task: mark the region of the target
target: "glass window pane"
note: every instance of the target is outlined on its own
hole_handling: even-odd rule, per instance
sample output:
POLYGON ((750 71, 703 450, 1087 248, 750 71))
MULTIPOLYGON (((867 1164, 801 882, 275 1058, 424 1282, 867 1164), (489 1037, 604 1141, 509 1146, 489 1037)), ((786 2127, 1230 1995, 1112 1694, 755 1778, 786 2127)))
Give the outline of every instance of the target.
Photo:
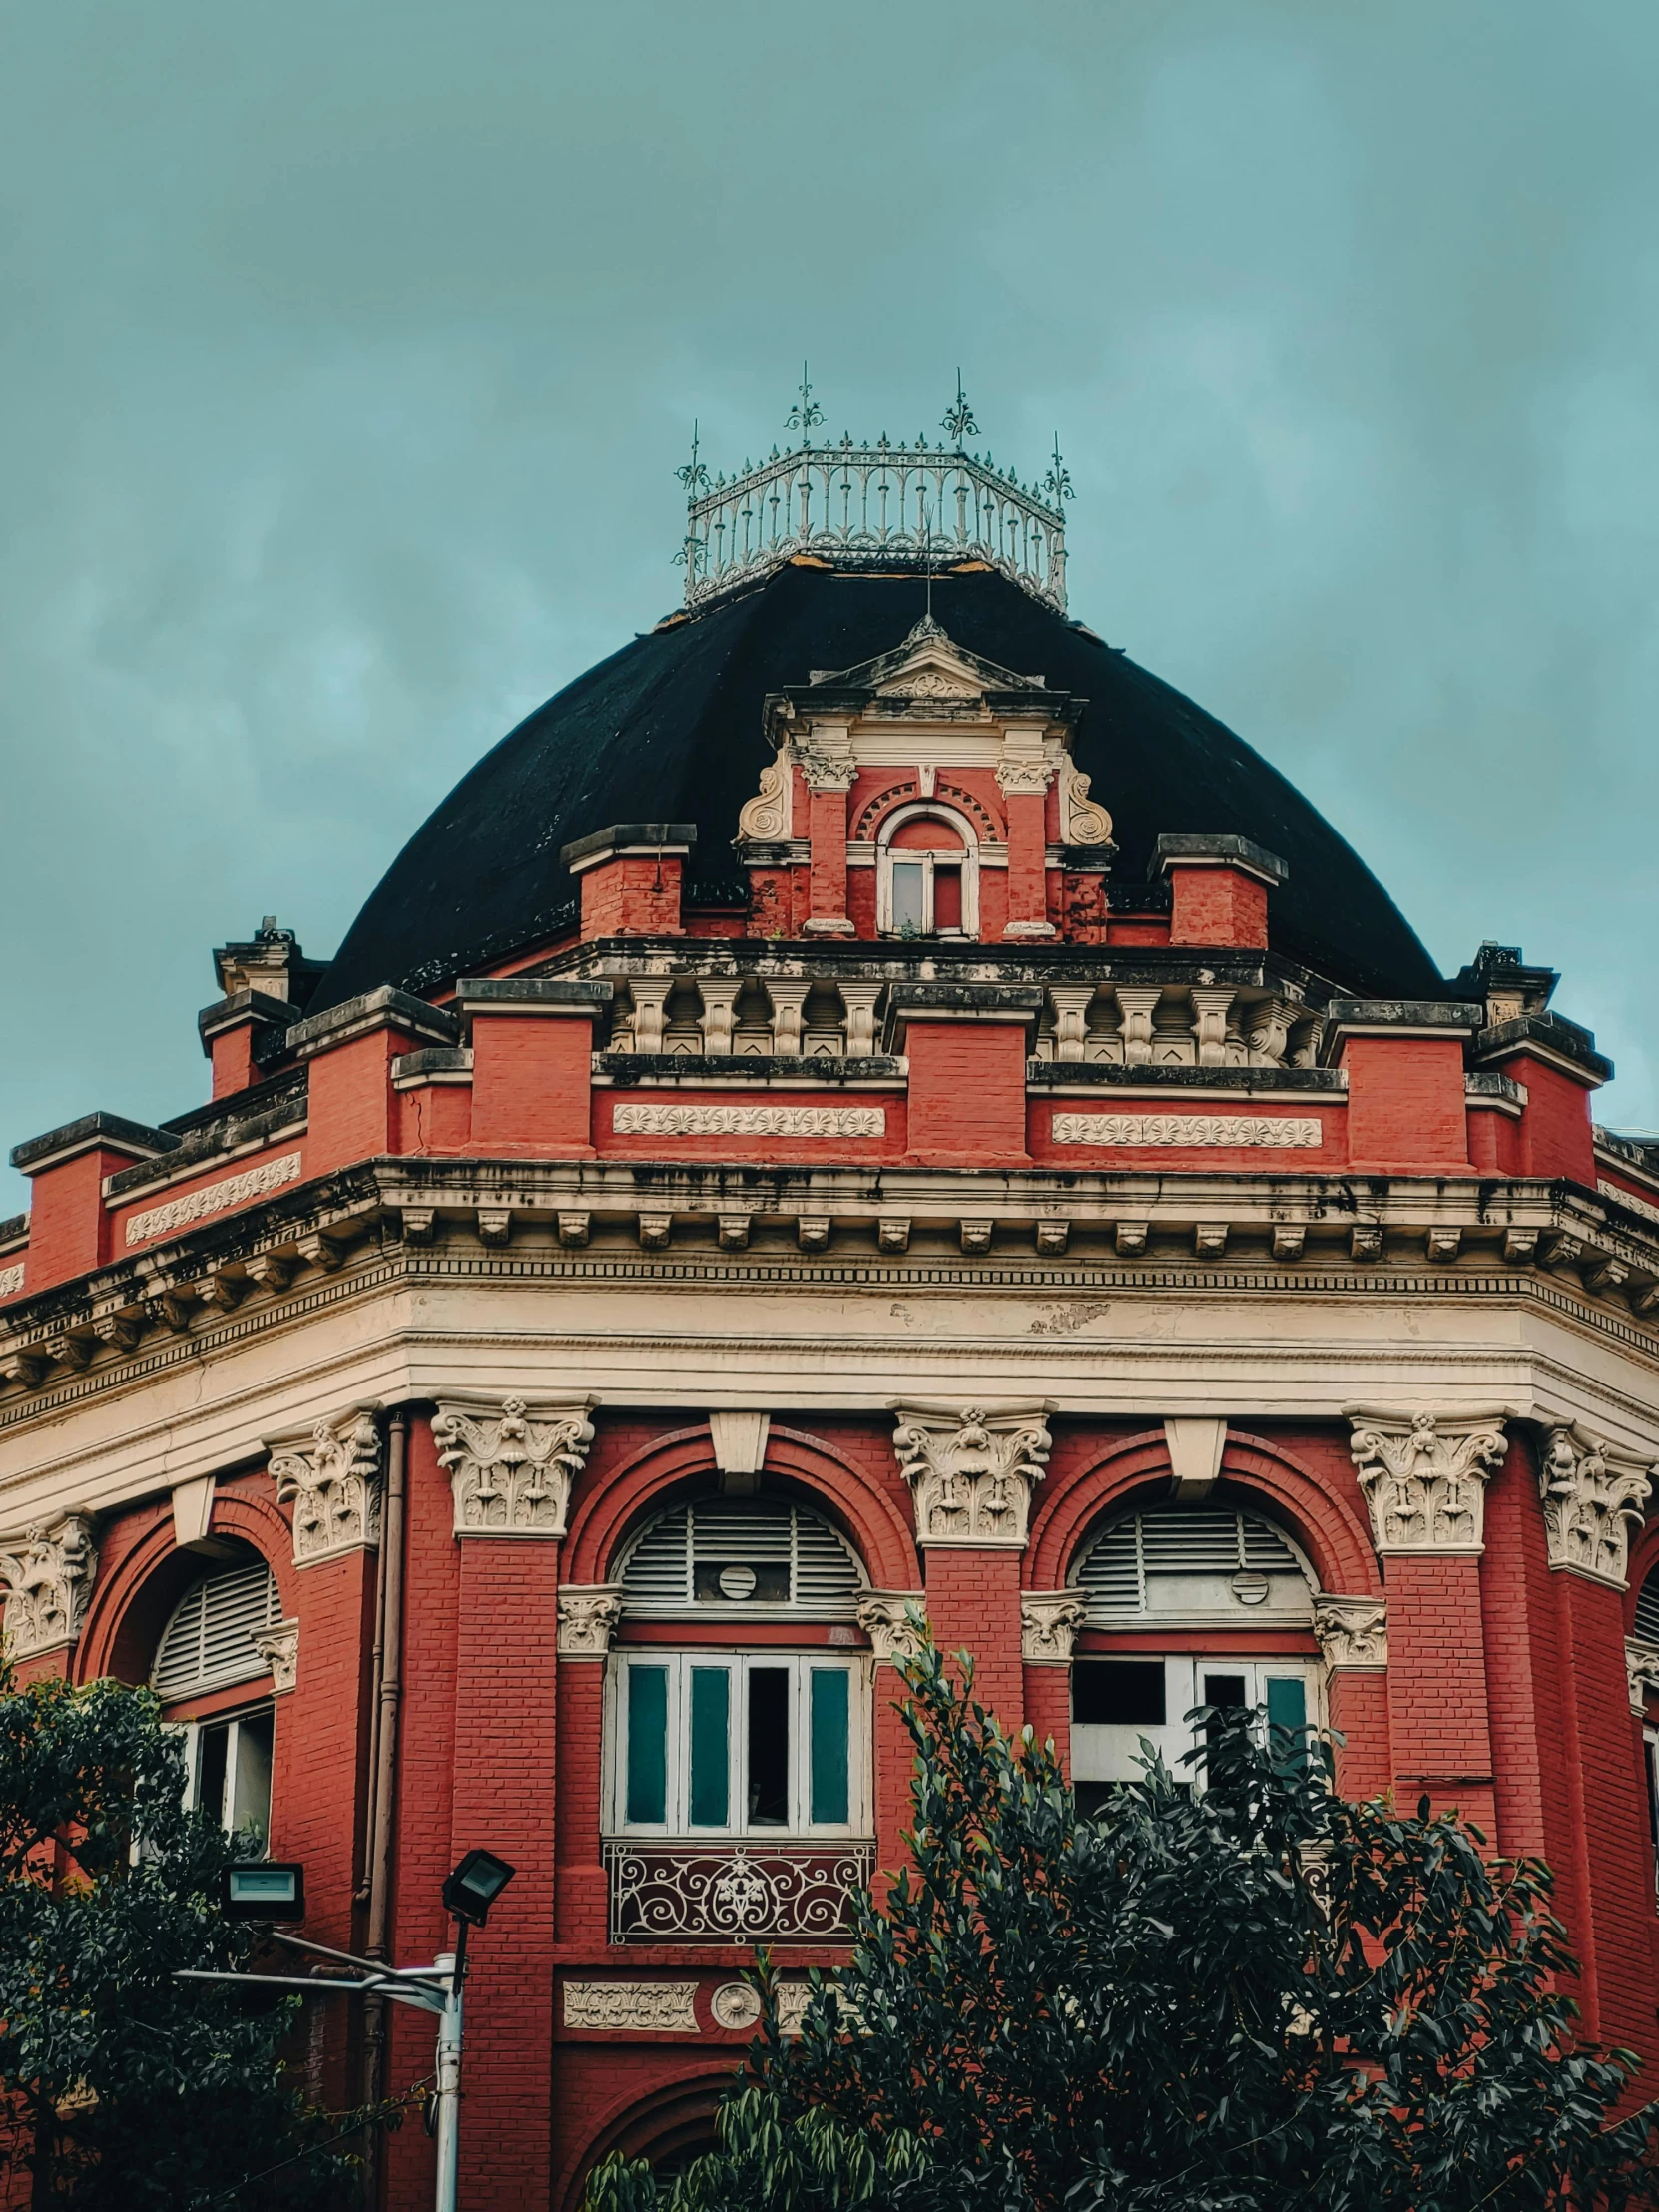
POLYGON ((666 1667, 633 1665, 627 1669, 627 1748, 626 1819, 630 1822, 658 1824, 666 1821, 667 1671, 666 1667))
POLYGON ((223 1824, 225 1816, 225 1792, 230 1725, 221 1724, 199 1730, 198 1745, 196 1807, 214 1821, 223 1824))
POLYGON ((274 1716, 268 1712, 248 1716, 238 1723, 231 1827, 252 1832, 263 1849, 269 1838, 274 1738, 274 1716))
POLYGON ((787 1828, 790 1824, 790 1702, 792 1671, 783 1667, 751 1667, 749 1677, 747 1817, 751 1826, 787 1828))
POLYGON ((1305 1685, 1301 1678, 1270 1678, 1266 1685, 1266 1703, 1270 1726, 1290 1730, 1301 1730, 1307 1725, 1305 1685))
POLYGON ((849 1675, 845 1668, 816 1668, 811 1671, 810 1718, 811 1784, 810 1822, 845 1824, 849 1817, 849 1757, 848 1753, 849 1675))
POLYGON ((689 1817, 690 1825, 720 1827, 729 1823, 730 1721, 731 1671, 725 1667, 694 1667, 691 1671, 691 1767, 689 1817))
POLYGON ((895 860, 891 866, 891 928, 897 932, 907 927, 919 931, 924 928, 924 900, 923 867, 920 862, 895 860))
POLYGON ((1250 1703, 1246 1678, 1243 1674, 1220 1674, 1207 1672, 1204 1676, 1203 1704, 1217 1708, 1244 1708, 1250 1703))
POLYGON ((962 874, 959 866, 934 865, 934 926, 937 931, 958 930, 962 925, 962 874))
POLYGON ((1165 1666, 1162 1659, 1143 1660, 1089 1660, 1075 1663, 1072 1672, 1074 1721, 1084 1725, 1163 1726, 1166 1720, 1165 1666))

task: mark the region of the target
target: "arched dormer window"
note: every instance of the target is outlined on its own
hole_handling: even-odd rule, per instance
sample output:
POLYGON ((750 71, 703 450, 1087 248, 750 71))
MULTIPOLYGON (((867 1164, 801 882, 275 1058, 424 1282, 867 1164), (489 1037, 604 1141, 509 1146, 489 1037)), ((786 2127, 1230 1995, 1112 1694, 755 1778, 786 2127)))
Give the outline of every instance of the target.
POLYGON ((844 1649, 865 1571, 843 1537, 811 1507, 779 1499, 711 1497, 677 1505, 645 1526, 619 1561, 623 1622, 610 1669, 608 1829, 612 1837, 720 1841, 852 1838, 867 1832, 868 1669, 861 1657, 844 1649), (657 1624, 679 1624, 669 1637, 657 1624))
POLYGON ((1081 1553, 1071 1579, 1089 1600, 1084 1628, 1112 1634, 1111 1648, 1087 1650, 1073 1663, 1072 1769, 1081 1806, 1091 1810, 1109 1784, 1137 1775, 1143 1738, 1155 1746, 1178 1779, 1192 1772, 1180 1764, 1195 1740, 1185 1716, 1197 1706, 1266 1708, 1270 1724, 1292 1730, 1320 1723, 1324 1674, 1306 1644, 1312 1633, 1317 1575, 1292 1539, 1277 1525, 1249 1509, 1212 1499, 1201 1506, 1165 1501, 1114 1518, 1081 1553))
POLYGON ((151 1681, 167 1712, 186 1738, 187 1803, 204 1811, 231 1832, 250 1830, 263 1845, 270 1826, 274 1740, 274 1708, 256 1689, 270 1673, 270 1660, 253 1639, 277 1622, 281 1610, 275 1576, 265 1560, 247 1554, 230 1564, 213 1568, 193 1581, 176 1604, 158 1643, 151 1681), (235 1694, 246 1685, 251 1694, 241 1699, 235 1694))
POLYGON ((972 825, 954 810, 924 802, 898 808, 882 823, 877 841, 877 929, 884 934, 901 937, 978 937, 978 847, 972 825))

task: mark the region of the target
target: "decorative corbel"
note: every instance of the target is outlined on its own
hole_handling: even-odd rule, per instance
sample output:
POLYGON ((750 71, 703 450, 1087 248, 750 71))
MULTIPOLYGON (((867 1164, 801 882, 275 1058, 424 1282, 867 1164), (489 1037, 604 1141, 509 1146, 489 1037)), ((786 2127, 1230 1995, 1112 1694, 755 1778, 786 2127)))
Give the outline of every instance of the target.
POLYGON ((601 1659, 607 1656, 621 1610, 622 1592, 619 1584, 565 1585, 559 1589, 557 1598, 558 1614, 557 1650, 561 1658, 601 1659))
POLYGON ((1026 1663, 1069 1664, 1072 1659, 1076 1636, 1087 1614, 1087 1599, 1079 1589, 1048 1592, 1021 1591, 1022 1658, 1026 1663))
POLYGON ((450 1474, 454 1497, 454 1531, 457 1537, 497 1536, 559 1538, 565 1534, 570 1486, 584 1463, 595 1432, 588 1417, 592 1399, 530 1411, 525 1399, 513 1395, 495 1404, 473 1400, 442 1400, 432 1426, 441 1464, 450 1474))
POLYGON ((1384 1671, 1387 1665, 1386 1608, 1383 1600, 1362 1596, 1347 1596, 1321 1592, 1314 1598, 1315 1628, 1328 1671, 1384 1671))
POLYGON ((870 1590, 860 1596, 854 1609, 858 1625, 869 1638, 876 1663, 896 1664, 913 1656, 920 1647, 921 1631, 914 1616, 921 1613, 925 1600, 922 1592, 887 1592, 870 1590))

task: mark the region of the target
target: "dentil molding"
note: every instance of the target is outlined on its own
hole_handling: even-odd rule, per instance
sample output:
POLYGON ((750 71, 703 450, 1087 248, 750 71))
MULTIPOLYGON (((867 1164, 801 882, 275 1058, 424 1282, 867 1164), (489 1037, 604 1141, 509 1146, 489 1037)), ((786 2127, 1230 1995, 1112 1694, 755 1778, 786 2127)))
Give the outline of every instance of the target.
POLYGON ((875 1660, 894 1664, 913 1655, 919 1647, 922 1624, 911 1618, 912 1612, 920 1616, 924 1607, 924 1594, 920 1592, 885 1592, 872 1590, 864 1593, 856 1600, 855 1615, 858 1625, 869 1638, 875 1660))
POLYGON ((557 1648, 561 1657, 601 1659, 607 1656, 621 1610, 621 1585, 563 1585, 557 1593, 558 1619, 557 1648))
POLYGON ((479 1400, 441 1399, 432 1426, 440 1463, 450 1474, 454 1499, 454 1532, 457 1537, 492 1536, 559 1538, 565 1534, 571 1483, 583 1465, 595 1432, 588 1416, 592 1399, 540 1409, 532 1414, 525 1398, 510 1396, 493 1404, 479 1400))
POLYGON ((86 1617, 96 1571, 97 1555, 91 1520, 82 1513, 71 1513, 50 1524, 32 1526, 16 1549, 0 1550, 0 1579, 6 1586, 4 1626, 7 1649, 11 1658, 22 1659, 72 1645, 78 1638, 86 1617))
POLYGON ((291 1504, 294 1565, 306 1566, 380 1543, 382 1456, 378 1426, 370 1409, 360 1407, 337 1421, 318 1420, 307 1443, 273 1445, 270 1464, 279 1502, 291 1504))
POLYGON ((254 1647, 267 1659, 273 1677, 273 1694, 278 1695, 293 1691, 296 1687, 299 1622, 295 1618, 281 1620, 251 1636, 254 1647))
POLYGON ((1380 1554, 1478 1555, 1483 1549, 1484 1487, 1508 1450, 1501 1411, 1457 1418, 1357 1408, 1347 1414, 1354 1428, 1351 1451, 1370 1512, 1375 1546, 1380 1554))
POLYGON ((895 1454, 914 1495, 918 1541, 925 1546, 1023 1547, 1027 1541, 1031 1492, 1044 1473, 1052 1441, 1044 1419, 1053 1406, 1046 1401, 1019 1407, 954 1409, 918 1404, 896 1405, 895 1454))
POLYGON ((1626 1587, 1630 1530, 1641 1522, 1652 1487, 1649 1469, 1643 1461, 1616 1452, 1574 1424, 1548 1429, 1539 1463, 1539 1488, 1543 1509, 1550 1568, 1571 1571, 1621 1590, 1626 1587))
POLYGON ((1314 1601, 1315 1627, 1328 1671, 1384 1671, 1387 1665, 1386 1608, 1383 1600, 1363 1596, 1347 1596, 1321 1592, 1314 1601))
POLYGON ((1080 1590, 1066 1590, 1050 1592, 1021 1592, 1022 1656, 1027 1663, 1070 1664, 1076 1636, 1087 1614, 1087 1599, 1080 1590))

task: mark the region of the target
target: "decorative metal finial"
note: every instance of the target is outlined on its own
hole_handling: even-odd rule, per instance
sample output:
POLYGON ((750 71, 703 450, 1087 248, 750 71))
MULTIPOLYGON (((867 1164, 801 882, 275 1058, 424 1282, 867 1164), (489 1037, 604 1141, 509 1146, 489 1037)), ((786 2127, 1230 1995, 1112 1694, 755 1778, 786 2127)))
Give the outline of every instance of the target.
POLYGON ((694 499, 709 486, 709 471, 699 460, 699 425, 694 417, 694 424, 690 459, 675 472, 677 480, 686 488, 689 501, 694 499))
POLYGON ((967 436, 980 434, 979 427, 965 396, 959 367, 956 376, 956 395, 954 405, 948 409, 940 424, 957 449, 961 449, 967 436))
POLYGON ((1064 467, 1056 432, 1050 466, 1044 477, 1042 487, 1057 508, 1064 500, 1075 498, 1069 473, 1064 467))
POLYGON ((808 364, 804 359, 802 379, 796 404, 792 408, 784 425, 787 430, 801 430, 804 440, 811 430, 825 422, 824 411, 812 397, 813 388, 808 378, 808 364))

